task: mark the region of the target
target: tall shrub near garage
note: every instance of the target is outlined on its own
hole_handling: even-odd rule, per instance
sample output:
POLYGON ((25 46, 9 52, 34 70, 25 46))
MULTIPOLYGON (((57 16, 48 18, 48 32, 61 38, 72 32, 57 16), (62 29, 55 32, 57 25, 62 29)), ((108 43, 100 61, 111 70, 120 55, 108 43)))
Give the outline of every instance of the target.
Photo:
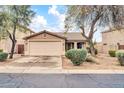
POLYGON ((77 66, 83 63, 86 59, 87 54, 87 50, 85 49, 71 49, 69 50, 65 53, 65 55, 66 57, 71 60, 72 63, 76 66, 77 66))

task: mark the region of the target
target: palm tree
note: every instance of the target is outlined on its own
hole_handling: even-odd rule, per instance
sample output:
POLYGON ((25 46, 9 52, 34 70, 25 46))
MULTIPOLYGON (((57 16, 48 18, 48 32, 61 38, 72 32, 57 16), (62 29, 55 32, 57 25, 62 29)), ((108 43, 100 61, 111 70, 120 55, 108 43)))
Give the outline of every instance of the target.
POLYGON ((28 26, 31 22, 32 17, 36 14, 31 10, 31 6, 27 5, 19 5, 21 6, 17 5, 9 5, 7 6, 0 6, 0 32, 6 32, 10 39, 12 43, 11 52, 9 57, 10 59, 13 58, 14 51, 16 43, 16 37, 15 39, 16 33, 16 31, 23 31, 21 30, 28 26), (17 30, 18 29, 20 30, 17 30))

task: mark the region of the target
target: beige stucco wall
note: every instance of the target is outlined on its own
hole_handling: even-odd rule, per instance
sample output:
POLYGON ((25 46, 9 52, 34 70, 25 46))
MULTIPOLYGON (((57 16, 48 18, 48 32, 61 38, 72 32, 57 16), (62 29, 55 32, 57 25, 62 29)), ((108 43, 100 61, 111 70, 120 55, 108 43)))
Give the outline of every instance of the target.
MULTIPOLYGON (((25 33, 20 31, 16 31, 16 38, 17 42, 15 48, 15 52, 18 50, 17 47, 18 44, 24 44, 24 42, 23 37, 27 36, 31 34, 33 34, 29 31, 25 32, 25 33)), ((6 39, 2 39, 0 42, 0 49, 3 49, 4 51, 5 52, 10 53, 11 47, 12 43, 11 45, 11 41, 8 36, 6 39)))
POLYGON ((38 35, 31 38, 26 41, 25 42, 25 55, 40 55, 39 51, 43 52, 41 54, 41 55, 46 54, 50 54, 48 55, 52 54, 50 55, 54 54, 52 55, 57 54, 64 55, 65 53, 65 40, 61 38, 55 36, 45 33, 38 35), (35 41, 35 45, 34 43, 35 41), (33 50, 33 54, 32 52, 33 50), (47 50, 44 50, 45 49, 47 50))
POLYGON ((98 51, 98 53, 103 53, 102 42, 97 42, 99 43, 96 43, 95 47, 98 51))
POLYGON ((117 30, 115 31, 102 33, 102 52, 104 53, 108 53, 108 50, 117 50, 118 48, 117 43, 121 43, 119 44, 124 45, 124 29, 122 29, 118 31, 117 30))

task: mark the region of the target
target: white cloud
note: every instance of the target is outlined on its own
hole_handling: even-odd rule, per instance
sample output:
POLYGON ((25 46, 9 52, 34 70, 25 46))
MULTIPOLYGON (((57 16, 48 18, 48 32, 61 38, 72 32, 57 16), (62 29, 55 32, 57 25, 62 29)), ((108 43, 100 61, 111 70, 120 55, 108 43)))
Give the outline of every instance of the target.
POLYGON ((64 26, 65 14, 61 14, 57 9, 58 7, 56 5, 52 5, 54 6, 49 7, 48 14, 50 14, 56 17, 57 17, 58 21, 59 25, 58 23, 58 27, 60 30, 64 30, 64 26))
POLYGON ((43 17, 45 16, 38 15, 37 16, 33 18, 32 23, 37 23, 43 25, 47 25, 47 20, 43 17))
POLYGON ((65 14, 61 13, 57 10, 58 8, 58 6, 54 5, 50 7, 49 6, 48 13, 48 14, 56 17, 57 18, 57 22, 56 19, 54 24, 51 24, 50 22, 50 24, 46 21, 48 20, 44 18, 46 17, 40 15, 36 15, 32 20, 32 22, 29 27, 30 28, 35 31, 37 32, 40 31, 44 30, 53 31, 63 31, 64 29, 64 24, 65 14))
POLYGON ((36 32, 42 31, 42 30, 55 31, 59 31, 59 29, 56 25, 56 24, 51 26, 51 25, 48 24, 46 19, 43 17, 45 16, 37 15, 32 19, 32 22, 29 27, 31 29, 35 31, 36 32))
POLYGON ((60 14, 57 10, 57 6, 55 5, 51 6, 53 7, 49 7, 48 14, 51 14, 55 16, 60 16, 60 14))
POLYGON ((33 30, 35 31, 39 31, 43 29, 47 26, 47 20, 43 17, 45 16, 37 15, 32 19, 32 22, 29 27, 33 30))

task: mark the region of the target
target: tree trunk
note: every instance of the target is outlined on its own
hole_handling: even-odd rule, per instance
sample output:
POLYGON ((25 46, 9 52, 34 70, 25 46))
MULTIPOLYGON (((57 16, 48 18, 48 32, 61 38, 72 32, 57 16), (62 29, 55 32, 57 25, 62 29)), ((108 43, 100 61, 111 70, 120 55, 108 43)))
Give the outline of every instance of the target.
POLYGON ((90 50, 92 56, 95 56, 95 50, 94 45, 92 41, 93 40, 90 40, 88 41, 90 50))
POLYGON ((13 57, 14 52, 16 43, 14 39, 12 42, 11 52, 9 58, 12 59, 13 57))
POLYGON ((14 52, 16 43, 15 32, 16 34, 16 22, 14 26, 13 33, 11 35, 9 32, 9 36, 12 42, 11 52, 9 58, 12 59, 13 57, 14 52))

